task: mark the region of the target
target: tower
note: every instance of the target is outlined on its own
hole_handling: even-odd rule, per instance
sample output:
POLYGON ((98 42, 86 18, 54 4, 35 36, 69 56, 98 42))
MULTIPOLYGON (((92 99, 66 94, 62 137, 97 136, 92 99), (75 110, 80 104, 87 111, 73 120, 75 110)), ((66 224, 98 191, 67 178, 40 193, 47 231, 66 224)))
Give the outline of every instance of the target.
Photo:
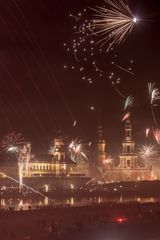
POLYGON ((58 136, 54 138, 53 143, 53 153, 52 164, 54 164, 53 170, 56 177, 57 176, 66 175, 67 170, 66 157, 66 153, 65 155, 66 149, 66 145, 65 140, 60 131, 58 135, 58 136))
POLYGON ((59 162, 61 161, 62 162, 66 161, 65 160, 65 144, 64 139, 61 134, 60 132, 59 135, 59 136, 55 138, 53 142, 54 142, 54 161, 58 163, 59 162))
POLYGON ((137 168, 138 166, 138 156, 135 151, 135 143, 132 137, 132 125, 130 119, 127 119, 125 123, 125 135, 124 139, 122 143, 122 149, 121 153, 119 157, 120 161, 119 167, 122 168, 137 168))
POLYGON ((98 135, 97 144, 97 160, 98 164, 101 164, 99 165, 103 164, 103 163, 106 158, 106 140, 104 139, 102 127, 100 125, 97 130, 97 137, 98 135))

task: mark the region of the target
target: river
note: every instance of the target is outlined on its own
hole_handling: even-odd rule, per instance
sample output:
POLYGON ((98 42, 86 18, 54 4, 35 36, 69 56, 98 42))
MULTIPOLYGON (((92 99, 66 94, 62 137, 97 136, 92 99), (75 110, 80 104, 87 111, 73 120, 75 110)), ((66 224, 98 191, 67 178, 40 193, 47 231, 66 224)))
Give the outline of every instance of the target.
POLYGON ((160 201, 160 197, 154 197, 134 196, 117 195, 115 196, 109 197, 103 196, 89 197, 81 197, 83 198, 77 197, 70 197, 52 198, 52 199, 47 197, 35 198, 28 197, 22 198, 0 198, 0 209, 8 209, 12 207, 16 210, 19 210, 23 208, 23 210, 34 209, 41 207, 49 206, 51 205, 55 206, 60 205, 66 205, 68 204, 74 206, 83 206, 93 204, 99 204, 107 202, 111 202, 124 203, 132 201, 134 201, 142 203, 153 203, 159 201, 160 201))

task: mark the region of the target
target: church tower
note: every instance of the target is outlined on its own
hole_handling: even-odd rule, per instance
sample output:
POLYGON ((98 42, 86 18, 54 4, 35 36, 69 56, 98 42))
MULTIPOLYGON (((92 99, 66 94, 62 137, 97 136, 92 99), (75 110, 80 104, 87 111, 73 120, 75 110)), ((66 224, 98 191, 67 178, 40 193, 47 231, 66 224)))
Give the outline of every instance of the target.
POLYGON ((102 127, 103 126, 99 126, 97 130, 97 134, 98 138, 97 141, 97 160, 98 164, 101 164, 99 165, 103 164, 103 163, 106 158, 106 140, 104 139, 102 127))
POLYGON ((63 163, 65 160, 65 142, 63 136, 62 137, 61 133, 59 133, 59 136, 55 138, 54 139, 54 161, 58 163, 58 162, 62 161, 63 163))
POLYGON ((132 125, 130 119, 127 119, 125 123, 125 135, 124 139, 122 143, 122 149, 121 153, 119 157, 120 158, 120 162, 119 167, 122 168, 137 168, 138 166, 138 156, 135 151, 135 143, 132 137, 132 125))

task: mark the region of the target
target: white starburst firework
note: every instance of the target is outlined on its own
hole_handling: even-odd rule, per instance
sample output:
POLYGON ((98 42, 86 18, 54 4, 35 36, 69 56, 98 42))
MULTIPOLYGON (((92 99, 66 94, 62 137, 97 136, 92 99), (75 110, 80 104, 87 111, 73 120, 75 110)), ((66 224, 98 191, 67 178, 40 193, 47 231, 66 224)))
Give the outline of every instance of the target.
POLYGON ((98 6, 93 9, 96 14, 95 15, 95 19, 93 20, 92 29, 93 33, 91 34, 95 34, 100 36, 100 40, 99 41, 102 45, 109 44, 108 50, 112 45, 118 45, 124 41, 129 33, 131 33, 132 30, 138 19, 134 16, 129 7, 123 0, 106 0, 104 1, 106 6, 100 7, 98 6))
POLYGON ((148 161, 149 159, 150 158, 157 155, 157 153, 156 146, 151 144, 149 145, 142 145, 139 149, 139 154, 143 159, 148 161))
POLYGON ((85 158, 87 161, 87 157, 85 153, 84 154, 85 148, 85 146, 83 142, 81 141, 83 140, 75 139, 74 141, 73 139, 69 145, 69 151, 71 155, 71 159, 75 162, 77 161, 77 157, 79 156, 85 158))

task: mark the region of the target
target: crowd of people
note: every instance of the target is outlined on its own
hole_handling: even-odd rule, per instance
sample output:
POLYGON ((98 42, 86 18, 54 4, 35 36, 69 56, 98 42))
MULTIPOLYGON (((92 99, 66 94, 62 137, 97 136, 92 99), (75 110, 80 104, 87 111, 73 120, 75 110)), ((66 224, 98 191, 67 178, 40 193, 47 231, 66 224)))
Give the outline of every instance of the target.
MULTIPOLYGON (((1 228, 0 233, 0 239, 7 240, 18 240, 22 239, 27 240, 27 239, 36 240, 47 240, 82 239, 93 239, 97 234, 108 233, 112 231, 112 235, 115 231, 115 229, 121 229, 123 228, 130 229, 130 226, 135 226, 136 224, 136 229, 141 227, 143 225, 155 225, 160 223, 160 203, 144 203, 142 204, 138 202, 119 203, 109 202, 111 203, 95 204, 84 207, 74 207, 74 208, 69 205, 53 207, 54 206, 39 207, 35 210, 30 209, 24 212, 22 207, 19 211, 14 211, 14 209, 5 210, 1 210, 0 224, 1 228), (7 220, 14 221, 13 224, 2 224, 7 222, 7 220), (18 224, 21 228, 18 233, 16 228, 18 224), (22 231, 21 235, 18 234, 22 231)), ((156 231, 159 231, 158 227, 156 231)))

